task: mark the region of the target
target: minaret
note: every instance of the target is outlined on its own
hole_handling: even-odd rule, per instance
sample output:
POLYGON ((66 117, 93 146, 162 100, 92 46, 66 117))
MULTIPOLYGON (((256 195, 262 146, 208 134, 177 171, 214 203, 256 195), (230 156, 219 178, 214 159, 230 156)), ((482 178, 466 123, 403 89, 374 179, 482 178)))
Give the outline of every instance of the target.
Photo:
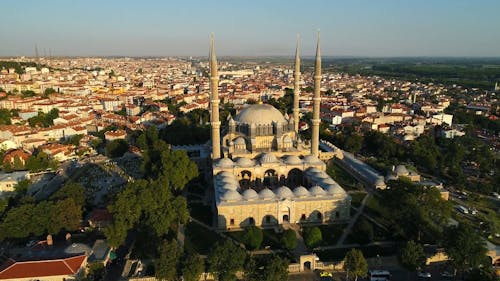
POLYGON ((315 62, 314 83, 313 111, 312 127, 311 148, 311 154, 317 157, 320 155, 318 151, 319 147, 319 136, 320 114, 320 103, 321 99, 320 95, 321 79, 321 64, 320 41, 320 35, 318 30, 317 46, 315 62))
POLYGON ((299 36, 297 39, 297 43, 295 57, 294 83, 294 91, 293 108, 293 112, 294 130, 298 138, 299 118, 299 105, 300 83, 300 65, 299 44, 299 36))
POLYGON ((212 159, 216 160, 217 159, 221 158, 220 143, 220 125, 221 123, 219 119, 219 106, 218 87, 219 77, 218 79, 217 62, 215 53, 214 38, 212 33, 210 40, 210 92, 211 114, 211 127, 212 155, 212 159))

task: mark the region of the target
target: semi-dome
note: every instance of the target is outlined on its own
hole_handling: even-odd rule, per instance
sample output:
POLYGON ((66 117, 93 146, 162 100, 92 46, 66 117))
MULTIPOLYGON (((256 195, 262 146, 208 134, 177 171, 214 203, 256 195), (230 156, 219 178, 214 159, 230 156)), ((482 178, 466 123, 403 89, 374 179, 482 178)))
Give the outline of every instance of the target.
POLYGON ((302 186, 297 186, 293 191, 293 192, 296 197, 306 197, 310 195, 308 190, 306 188, 302 186))
POLYGON ((216 165, 219 167, 226 168, 232 167, 234 166, 234 162, 231 159, 227 158, 221 158, 217 163, 216 165))
POLYGON ((311 187, 309 191, 313 196, 321 196, 326 194, 325 190, 319 186, 316 185, 316 186, 311 187))
POLYGON ((221 199, 224 201, 240 201, 242 197, 237 191, 233 190, 227 190, 223 195, 221 199))
POLYGON ((397 176, 404 176, 409 174, 408 170, 407 169, 404 165, 399 165, 395 168, 395 172, 397 176))
POLYGON ((288 155, 283 158, 284 162, 287 164, 293 165, 302 164, 302 160, 298 157, 294 155, 288 155))
POLYGON ((272 199, 276 196, 275 195, 270 189, 266 188, 262 189, 259 193, 259 197, 262 199, 272 199))
POLYGON ((290 198, 294 197, 294 195, 292 191, 287 187, 286 186, 282 186, 276 190, 276 195, 280 198, 290 198))
POLYGON ((244 191, 242 195, 244 200, 253 200, 258 198, 258 195, 256 191, 252 189, 248 189, 244 191))
POLYGON ((254 166, 254 161, 248 158, 242 157, 235 159, 236 166, 237 165, 241 167, 250 167, 254 166))
POLYGON ((285 123, 287 122, 281 112, 274 107, 268 104, 253 104, 243 109, 240 113, 235 116, 235 121, 242 123, 249 124, 271 124, 272 122, 281 123, 285 123))
POLYGON ((260 161, 262 164, 267 163, 274 163, 278 162, 276 156, 270 153, 265 153, 260 157, 260 161))
POLYGON ((308 155, 303 158, 303 160, 304 162, 310 164, 314 164, 321 163, 321 160, 320 160, 316 157, 312 155, 308 155))
POLYGON ((235 139, 234 138, 233 143, 236 145, 245 145, 246 143, 244 138, 243 137, 239 137, 235 139))

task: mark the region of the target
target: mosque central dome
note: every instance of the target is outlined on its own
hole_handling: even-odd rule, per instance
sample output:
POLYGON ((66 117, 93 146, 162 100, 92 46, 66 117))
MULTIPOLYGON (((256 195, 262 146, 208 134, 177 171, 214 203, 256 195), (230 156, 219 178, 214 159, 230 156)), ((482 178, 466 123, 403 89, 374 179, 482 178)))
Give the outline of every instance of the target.
POLYGON ((235 116, 234 120, 241 123, 250 124, 254 123, 255 125, 261 124, 271 124, 272 122, 281 123, 285 123, 287 122, 282 114, 279 110, 272 106, 268 104, 253 104, 243 109, 240 113, 235 116))

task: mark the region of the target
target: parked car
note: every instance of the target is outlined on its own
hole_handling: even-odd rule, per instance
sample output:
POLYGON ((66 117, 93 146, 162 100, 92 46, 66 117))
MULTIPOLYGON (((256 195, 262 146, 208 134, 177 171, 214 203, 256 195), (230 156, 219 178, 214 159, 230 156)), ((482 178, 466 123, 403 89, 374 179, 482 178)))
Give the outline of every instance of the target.
POLYGON ((421 271, 417 272, 417 276, 420 278, 430 278, 432 277, 430 272, 426 272, 421 271))

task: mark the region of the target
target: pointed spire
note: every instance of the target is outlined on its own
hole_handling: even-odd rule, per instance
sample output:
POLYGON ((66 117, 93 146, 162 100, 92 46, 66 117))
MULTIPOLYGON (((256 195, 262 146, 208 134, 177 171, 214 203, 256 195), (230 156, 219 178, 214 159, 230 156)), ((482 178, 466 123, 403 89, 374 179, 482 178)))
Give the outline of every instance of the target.
POLYGON ((300 49, 299 51, 300 45, 300 35, 297 35, 296 51, 295 56, 295 72, 296 74, 300 74, 300 49))
POLYGON ((320 32, 318 29, 317 40, 316 54, 315 63, 315 75, 321 75, 321 58, 320 41, 320 32))
POLYGON ((215 52, 215 48, 214 37, 213 32, 210 37, 210 50, 209 54, 210 74, 210 83, 211 123, 212 131, 211 129, 212 152, 212 157, 214 160, 221 158, 220 135, 219 105, 218 87, 218 83, 219 79, 217 69, 217 62, 215 52))
POLYGON ((215 45, 214 34, 212 33, 210 37, 210 68, 211 76, 213 77, 217 76, 217 61, 215 51, 215 45))
POLYGON ((294 81, 294 89, 293 112, 294 130, 296 134, 296 137, 298 137, 299 112, 299 106, 300 84, 300 37, 301 36, 297 35, 297 41, 295 57, 294 81))

